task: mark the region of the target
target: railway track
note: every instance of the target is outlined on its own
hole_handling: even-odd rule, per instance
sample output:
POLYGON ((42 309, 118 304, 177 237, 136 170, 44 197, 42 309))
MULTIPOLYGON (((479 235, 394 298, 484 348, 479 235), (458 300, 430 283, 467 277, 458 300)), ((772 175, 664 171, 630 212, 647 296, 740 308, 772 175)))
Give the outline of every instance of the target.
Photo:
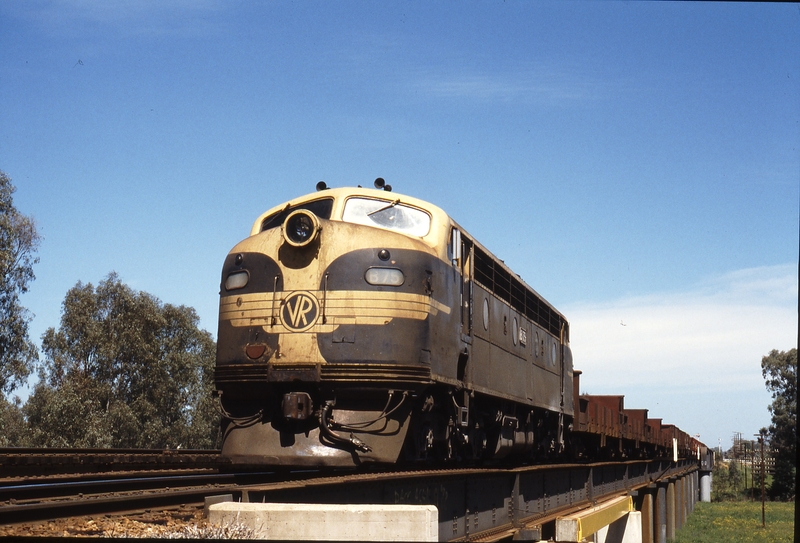
MULTIPOLYGON (((276 481, 276 473, 245 474, 162 475, 150 477, 141 477, 85 480, 77 481, 10 485, 0 486, 0 524, 18 524, 57 518, 148 510, 154 510, 189 504, 202 505, 205 497, 256 482, 266 484, 276 481)), ((285 475, 277 476, 281 480, 285 475)))
MULTIPOLYGON (((674 463, 665 460, 565 465, 561 464, 507 468, 436 469, 381 472, 312 470, 230 473, 193 466, 187 456, 171 470, 161 466, 144 474, 129 470, 99 471, 99 465, 88 465, 86 458, 74 464, 88 466, 88 472, 54 477, 30 476, 3 480, 0 484, 0 525, 28 523, 57 518, 163 510, 183 506, 200 507, 208 496, 224 496, 233 501, 303 503, 396 503, 436 505, 440 513, 440 539, 498 540, 528 525, 547 526, 557 515, 611 496, 632 492, 665 478, 683 476, 698 467, 690 461, 674 463)), ((101 464, 105 461, 92 452, 101 464)))
POLYGON ((223 470, 229 464, 221 458, 218 450, 70 449, 38 449, 0 448, 0 525, 25 523, 58 518, 132 511, 153 510, 187 504, 202 504, 206 496, 256 483, 265 484, 290 478, 299 479, 315 475, 309 471, 293 474, 286 471, 233 473, 223 470))
POLYGON ((78 476, 89 476, 93 474, 118 472, 139 473, 180 469, 211 472, 220 469, 227 464, 220 456, 220 450, 162 450, 130 449, 8 448, 0 448, 0 484, 20 478, 31 477, 47 477, 73 475, 78 476))

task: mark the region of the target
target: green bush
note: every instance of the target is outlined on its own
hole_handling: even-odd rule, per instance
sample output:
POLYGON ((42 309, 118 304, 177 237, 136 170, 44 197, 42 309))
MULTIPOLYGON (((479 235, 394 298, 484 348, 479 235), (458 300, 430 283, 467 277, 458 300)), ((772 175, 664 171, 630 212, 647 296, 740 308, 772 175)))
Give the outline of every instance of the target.
POLYGON ((744 482, 747 472, 742 470, 739 464, 734 460, 723 462, 717 459, 712 475, 712 493, 711 497, 713 502, 737 501, 746 499, 747 495, 744 482))

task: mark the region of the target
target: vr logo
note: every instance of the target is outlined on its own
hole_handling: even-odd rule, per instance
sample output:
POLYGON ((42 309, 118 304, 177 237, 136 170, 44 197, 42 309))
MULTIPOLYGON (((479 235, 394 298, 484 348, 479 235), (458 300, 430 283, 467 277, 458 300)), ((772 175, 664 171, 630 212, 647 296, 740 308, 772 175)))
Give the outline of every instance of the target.
POLYGON ((281 319, 285 327, 293 332, 302 332, 307 330, 315 324, 319 315, 319 302, 311 293, 303 291, 297 291, 288 296, 284 301, 281 311, 281 319))

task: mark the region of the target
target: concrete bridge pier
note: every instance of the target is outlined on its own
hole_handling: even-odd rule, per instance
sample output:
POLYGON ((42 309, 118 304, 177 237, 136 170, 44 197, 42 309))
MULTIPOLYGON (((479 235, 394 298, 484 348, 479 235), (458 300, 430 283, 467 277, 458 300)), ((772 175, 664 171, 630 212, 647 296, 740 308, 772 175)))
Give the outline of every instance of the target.
POLYGON ((700 493, 700 502, 711 502, 712 475, 712 471, 703 471, 699 473, 700 493))
POLYGON ((656 484, 654 511, 654 521, 653 525, 654 539, 654 543, 667 543, 667 489, 669 485, 667 481, 661 481, 656 484))
POLYGON ((649 484, 646 488, 639 491, 639 509, 641 513, 642 527, 642 543, 655 543, 656 519, 656 506, 658 487, 656 484, 649 484))
POLYGON ((666 506, 666 540, 671 540, 675 538, 676 530, 676 506, 675 485, 676 477, 670 477, 667 482, 665 508, 666 506))
POLYGON ((676 533, 682 528, 686 521, 687 515, 687 478, 685 477, 679 477, 676 481, 676 533))

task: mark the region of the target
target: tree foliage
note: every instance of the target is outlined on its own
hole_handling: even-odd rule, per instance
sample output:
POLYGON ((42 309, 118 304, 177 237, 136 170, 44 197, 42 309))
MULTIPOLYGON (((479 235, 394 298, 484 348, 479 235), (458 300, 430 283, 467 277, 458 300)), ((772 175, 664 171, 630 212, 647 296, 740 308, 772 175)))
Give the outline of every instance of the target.
POLYGON ((39 383, 24 408, 32 432, 31 439, 37 446, 88 447, 207 448, 216 446, 218 420, 212 399, 215 345, 209 333, 198 328, 198 317, 192 308, 162 303, 150 294, 134 291, 112 273, 96 287, 79 283, 68 292, 63 303, 60 328, 49 328, 43 336, 42 349, 44 356, 39 383))
POLYGON ((797 410, 797 348, 786 352, 773 350, 766 356, 762 358, 762 374, 765 379, 767 389, 772 393, 773 401, 769 409, 772 416, 772 423, 769 428, 770 447, 775 451, 775 472, 769 494, 775 499, 794 500, 797 444, 796 426, 797 410))
POLYGON ((16 396, 12 403, 6 400, 7 399, 0 394, 0 447, 23 447, 29 445, 27 427, 21 408, 21 400, 16 396))
POLYGON ((712 476, 713 481, 712 488, 712 501, 716 502, 727 501, 738 501, 745 498, 745 494, 743 488, 743 474, 738 463, 734 460, 723 462, 718 456, 715 460, 712 476))
POLYGON ((19 296, 28 291, 28 284, 35 279, 32 267, 39 261, 35 254, 41 241, 33 219, 23 215, 14 207, 13 196, 15 188, 10 179, 4 172, 0 171, 0 393, 7 393, 23 383, 30 373, 37 359, 37 349, 28 337, 29 312, 20 304, 19 296))

